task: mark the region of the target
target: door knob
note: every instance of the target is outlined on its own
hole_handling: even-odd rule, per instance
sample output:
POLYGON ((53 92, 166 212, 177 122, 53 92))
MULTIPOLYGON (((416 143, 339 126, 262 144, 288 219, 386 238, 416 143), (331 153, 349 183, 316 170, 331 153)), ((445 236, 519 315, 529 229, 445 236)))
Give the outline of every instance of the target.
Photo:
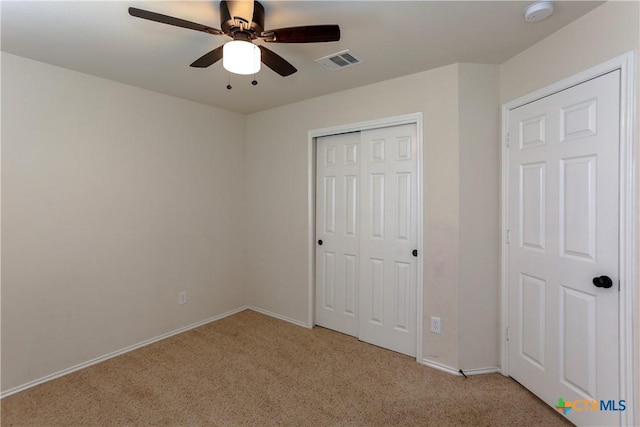
POLYGON ((418 251, 419 250, 415 249, 412 251, 412 255, 415 257, 419 256, 418 255, 418 251))
POLYGON ((323 245, 323 241, 321 239, 319 240, 318 241, 318 245, 323 245))
POLYGON ((593 283, 596 287, 603 288, 611 288, 613 284, 612 279, 607 276, 599 276, 601 277, 597 277, 593 278, 593 283))

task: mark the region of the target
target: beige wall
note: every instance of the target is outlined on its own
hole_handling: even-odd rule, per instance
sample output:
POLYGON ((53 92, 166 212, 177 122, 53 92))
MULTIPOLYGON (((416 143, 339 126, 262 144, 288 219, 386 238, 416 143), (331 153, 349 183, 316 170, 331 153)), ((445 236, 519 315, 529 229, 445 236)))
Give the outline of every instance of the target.
POLYGON ((460 143, 459 155, 460 205, 460 262, 458 307, 459 315, 459 368, 465 370, 491 367, 499 364, 500 311, 499 298, 499 265, 497 255, 499 251, 500 221, 496 209, 500 202, 499 124, 500 120, 499 75, 497 66, 476 64, 460 64, 459 93, 459 121, 460 143))
MULTIPOLYGON (((3 53, 2 109, 2 335, 3 391, 193 323, 248 304, 303 323, 307 322, 307 131, 318 128, 421 111, 424 115, 425 319, 432 315, 442 317, 443 334, 431 334, 425 320, 425 359, 451 367, 459 367, 459 308, 461 176, 460 103, 473 99, 459 93, 461 68, 472 86, 492 82, 495 66, 453 65, 244 117, 3 53), (178 306, 177 293, 186 289, 190 302, 178 306)), ((497 314, 482 310, 473 321, 490 327, 497 314)), ((477 147, 488 145, 485 137, 477 147)))
POLYGON ((640 10, 640 1, 617 1, 613 0, 602 5, 528 49, 515 56, 500 66, 500 93, 502 103, 507 102, 568 77, 630 51, 638 49, 640 36, 638 25, 640 10))
POLYGON ((3 391, 92 359, 244 305, 244 193, 245 181, 244 116, 120 84, 2 53, 2 385, 3 391), (188 304, 177 305, 178 291, 187 290, 188 304))
POLYGON ((438 342, 429 344, 429 350, 446 363, 457 363, 457 315, 455 301, 457 289, 458 184, 457 117, 457 64, 433 70, 249 115, 247 122, 247 255, 252 261, 248 269, 249 304, 304 322, 308 319, 307 303, 309 266, 307 260, 308 236, 307 134, 310 130, 420 111, 424 112, 425 178, 425 289, 425 315, 433 314, 435 309, 442 318, 444 331, 438 342), (437 254, 437 261, 433 258, 428 254, 437 254))
MULTIPOLYGON (((637 76, 640 68, 640 1, 609 1, 576 21, 502 64, 500 68, 500 86, 501 102, 507 102, 580 72, 630 51, 635 51, 637 60, 636 71, 636 129, 634 142, 634 151, 636 155, 636 164, 640 164, 640 147, 638 131, 638 100, 640 100, 640 83, 637 76)), ((640 283, 634 283, 634 290, 634 341, 633 345, 635 373, 634 382, 636 401, 640 390, 640 283)), ((640 418, 640 405, 632 405, 636 424, 640 418)), ((634 236, 637 243, 640 236, 634 236)), ((636 212, 640 211, 640 207, 636 206, 636 212)), ((640 272, 635 276, 640 277, 640 272)))
POLYGON ((498 201, 499 105, 638 47, 638 2, 608 2, 500 66, 456 64, 253 114, 247 117, 96 78, 2 53, 2 391, 246 304, 304 323, 308 320, 307 134, 308 130, 416 112, 424 112, 424 356, 427 361, 465 370, 498 365, 498 201), (431 315, 442 317, 443 334, 430 334, 428 320, 431 315), (177 292, 187 290, 189 304, 177 305, 177 292))
MULTIPOLYGON (((481 237, 464 239, 465 244, 469 243, 464 265, 460 265, 460 210, 462 194, 479 193, 472 182, 489 183, 489 199, 497 201, 468 224, 471 234, 483 227, 494 231, 498 215, 496 170, 479 178, 470 173, 461 175, 460 168, 474 163, 474 172, 482 169, 480 162, 487 157, 495 162, 497 157, 496 130, 486 131, 490 126, 483 122, 480 134, 468 129, 475 137, 464 144, 472 150, 490 150, 476 159, 473 155, 461 157, 460 126, 476 126, 468 113, 475 109, 494 110, 486 115, 497 128, 497 66, 469 66, 465 64, 449 66, 253 114, 247 118, 247 231, 249 304, 303 322, 308 318, 307 303, 309 266, 307 260, 308 237, 307 134, 309 130, 416 112, 424 113, 424 324, 424 355, 426 360, 459 368, 459 292, 479 292, 472 286, 459 288, 459 276, 464 267, 470 276, 480 269, 486 298, 492 300, 490 306, 497 307, 497 250, 492 254, 480 243, 481 237), (439 335, 430 333, 428 318, 433 315, 442 318, 443 333, 439 335), (474 103, 461 123, 459 104, 468 100, 474 103), (460 97, 460 69, 464 70, 464 78, 469 80, 468 90, 460 97), (473 257, 474 253, 482 263, 489 262, 489 266, 480 265, 473 257)), ((480 363, 472 356, 466 361, 474 367, 498 366, 496 332, 491 331, 488 342, 496 346, 486 352, 486 340, 480 347, 480 363), (488 365, 474 366, 485 361, 488 365)), ((498 311, 490 312, 483 309, 475 311, 473 322, 485 330, 496 326, 498 311)), ((475 355, 477 338, 475 338, 464 346, 475 355)))

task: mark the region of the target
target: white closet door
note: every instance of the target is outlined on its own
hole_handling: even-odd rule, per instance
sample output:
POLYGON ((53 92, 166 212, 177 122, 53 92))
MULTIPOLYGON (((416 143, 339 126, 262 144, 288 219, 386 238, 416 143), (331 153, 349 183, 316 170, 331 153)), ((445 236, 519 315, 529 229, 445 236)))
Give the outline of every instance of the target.
POLYGON ((417 249, 417 153, 416 126, 412 124, 364 131, 361 134, 361 211, 359 313, 359 338, 364 341, 411 356, 416 356, 417 270, 417 258, 412 252, 417 249))
POLYGON ((359 153, 360 133, 349 133, 318 138, 317 143, 316 222, 316 324, 350 335, 358 336, 358 326, 357 309, 358 305, 359 225, 358 211, 359 173, 359 153))

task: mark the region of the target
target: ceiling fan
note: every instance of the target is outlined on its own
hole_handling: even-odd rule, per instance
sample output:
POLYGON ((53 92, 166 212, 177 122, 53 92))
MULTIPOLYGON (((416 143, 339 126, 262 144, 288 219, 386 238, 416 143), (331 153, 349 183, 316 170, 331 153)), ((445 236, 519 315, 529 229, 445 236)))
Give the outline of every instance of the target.
POLYGON ((257 45, 252 42, 257 39, 269 43, 311 43, 340 41, 340 30, 338 25, 313 25, 283 28, 264 31, 265 9, 258 1, 234 0, 220 1, 220 20, 221 30, 178 18, 132 7, 128 9, 130 15, 139 18, 216 35, 223 35, 234 39, 207 53, 192 63, 190 67, 207 68, 223 58, 223 64, 227 70, 241 74, 255 74, 261 62, 281 76, 289 76, 298 70, 282 57, 262 45, 257 45), (248 70, 254 72, 234 71, 227 67, 226 61, 231 57, 231 47, 234 43, 238 47, 243 47, 254 54, 253 61, 258 63, 248 70))

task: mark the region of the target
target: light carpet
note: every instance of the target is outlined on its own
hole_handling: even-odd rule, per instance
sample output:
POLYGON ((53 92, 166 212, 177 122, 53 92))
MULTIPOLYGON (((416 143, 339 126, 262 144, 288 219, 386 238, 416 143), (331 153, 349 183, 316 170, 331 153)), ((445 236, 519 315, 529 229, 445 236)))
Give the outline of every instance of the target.
POLYGON ((455 376, 418 364, 415 359, 361 342, 352 337, 322 328, 306 329, 248 310, 161 341, 5 398, 1 402, 2 426, 80 426, 203 425, 238 426, 250 425, 325 426, 549 426, 571 425, 559 413, 539 400, 516 382, 499 374, 478 375, 469 377, 455 376))

